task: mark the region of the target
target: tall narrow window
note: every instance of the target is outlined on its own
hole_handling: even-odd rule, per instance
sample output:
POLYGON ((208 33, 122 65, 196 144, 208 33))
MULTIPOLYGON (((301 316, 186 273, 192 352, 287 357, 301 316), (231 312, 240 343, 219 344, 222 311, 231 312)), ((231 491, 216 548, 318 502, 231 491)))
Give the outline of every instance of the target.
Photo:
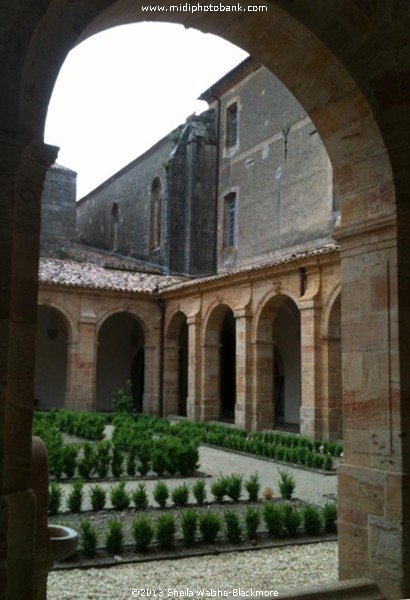
POLYGON ((161 217, 162 219, 161 210, 162 197, 161 190, 161 183, 159 178, 155 178, 152 185, 151 192, 151 250, 154 250, 160 247, 161 243, 161 217))
POLYGON ((226 115, 226 146, 231 147, 235 146, 238 142, 238 107, 237 103, 233 103, 227 108, 226 115))
POLYGON ((224 244, 227 247, 231 247, 235 245, 236 229, 236 222, 237 204, 236 193, 234 192, 229 194, 225 197, 224 204, 225 219, 224 244))
POLYGON ((118 204, 114 203, 112 207, 111 216, 111 249, 116 252, 118 249, 119 225, 118 216, 118 204))

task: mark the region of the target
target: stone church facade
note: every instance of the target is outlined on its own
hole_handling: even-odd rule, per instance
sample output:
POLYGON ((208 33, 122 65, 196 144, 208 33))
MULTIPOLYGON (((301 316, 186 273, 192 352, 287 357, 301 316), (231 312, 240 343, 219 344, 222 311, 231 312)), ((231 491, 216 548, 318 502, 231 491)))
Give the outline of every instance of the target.
POLYGON ((332 171, 326 151, 311 120, 283 85, 254 59, 249 57, 200 96, 210 104, 207 112, 189 117, 186 122, 75 204, 75 173, 56 165, 49 171, 43 196, 43 228, 37 339, 36 400, 38 408, 58 407, 111 410, 113 391, 130 381, 136 410, 154 415, 183 415, 195 420, 224 420, 250 430, 281 428, 299 431, 314 438, 342 439, 339 253, 331 234, 339 216, 333 190, 332 171))

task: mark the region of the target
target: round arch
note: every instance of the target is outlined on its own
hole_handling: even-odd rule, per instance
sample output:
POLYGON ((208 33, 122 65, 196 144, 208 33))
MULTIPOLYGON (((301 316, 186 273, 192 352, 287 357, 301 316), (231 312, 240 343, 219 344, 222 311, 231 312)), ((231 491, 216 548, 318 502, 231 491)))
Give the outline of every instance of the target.
MULTIPOLYGON (((404 567, 408 562, 408 535, 403 524, 408 521, 404 484, 399 488, 400 501, 390 506, 389 481, 405 481, 409 471, 408 443, 401 434, 406 430, 404 397, 410 386, 410 376, 405 368, 408 348, 402 346, 407 322, 406 312, 398 316, 399 304, 406 305, 407 283, 395 273, 394 303, 389 313, 403 329, 392 341, 394 348, 381 347, 386 319, 382 308, 380 322, 375 323, 365 311, 370 300, 371 276, 386 279, 386 262, 406 273, 410 262, 409 243, 407 239, 409 186, 407 181, 410 147, 408 143, 410 118, 407 74, 410 70, 409 40, 407 35, 408 7, 407 2, 381 3, 347 1, 338 3, 320 1, 308 4, 283 0, 267 0, 268 13, 234 14, 207 13, 169 14, 171 20, 218 34, 247 49, 286 84, 309 114, 325 144, 334 168, 336 186, 341 202, 343 228, 337 236, 345 246, 352 240, 355 244, 351 252, 342 256, 343 285, 353 287, 357 282, 366 281, 365 292, 357 303, 350 294, 344 295, 343 315, 349 315, 349 328, 343 335, 350 344, 344 354, 345 371, 357 374, 358 356, 373 374, 373 392, 378 404, 368 404, 369 390, 362 378, 353 376, 349 382, 346 412, 351 435, 346 454, 350 462, 341 470, 353 485, 363 486, 368 474, 354 442, 356 430, 380 431, 382 438, 389 429, 383 420, 388 411, 387 398, 395 397, 394 437, 401 440, 400 455, 389 469, 369 450, 369 461, 374 458, 383 474, 376 486, 383 514, 392 515, 387 524, 403 542, 394 557, 369 552, 370 541, 386 534, 386 521, 381 522, 378 510, 355 505, 355 522, 348 522, 351 513, 347 490, 339 499, 342 515, 339 529, 341 578, 372 575, 391 598, 410 594, 410 576, 404 567), (390 358, 395 362, 392 366, 398 377, 392 381, 379 366, 390 358), (352 333, 355 328, 372 333, 372 347, 369 351, 368 339, 352 333), (358 414, 357 407, 363 405, 368 409, 358 414), (379 243, 377 256, 372 250, 379 243), (396 478, 388 478, 392 470, 396 478)), ((43 163, 51 160, 47 149, 41 146, 46 110, 56 74, 70 48, 83 37, 111 25, 147 19, 139 4, 129 0, 102 2, 73 3, 50 0, 43 16, 22 9, 14 14, 13 29, 4 39, 8 50, 23 53, 15 59, 17 85, 6 85, 2 100, 4 131, 19 133, 4 142, 5 150, 13 148, 15 139, 26 140, 34 154, 20 163, 18 201, 22 202, 26 190, 38 195, 39 201, 43 163), (32 39, 29 47, 13 38, 16 32, 24 32, 24 40, 32 39), (29 172, 36 161, 34 178, 29 172)), ((34 290, 34 276, 37 257, 35 251, 25 267, 34 290)), ((5 236, 9 249, 14 226, 10 216, 5 236)), ((32 323, 35 300, 28 296, 26 302, 32 323)), ((14 269, 23 264, 14 249, 14 269)), ((9 291, 11 279, 7 271, 3 278, 9 291)), ((36 248, 34 234, 28 248, 36 248)), ((12 358, 14 348, 8 344, 9 354, 12 358)), ((11 449, 8 445, 4 453, 11 456, 11 449)), ((7 178, 6 189, 13 189, 7 178)), ((14 276, 13 286, 21 281, 14 276)))
POLYGON ((72 325, 69 321, 66 313, 46 302, 39 304, 37 311, 36 338, 35 385, 34 390, 36 407, 42 409, 64 408, 66 399, 67 389, 68 351, 67 346, 72 336, 72 325))

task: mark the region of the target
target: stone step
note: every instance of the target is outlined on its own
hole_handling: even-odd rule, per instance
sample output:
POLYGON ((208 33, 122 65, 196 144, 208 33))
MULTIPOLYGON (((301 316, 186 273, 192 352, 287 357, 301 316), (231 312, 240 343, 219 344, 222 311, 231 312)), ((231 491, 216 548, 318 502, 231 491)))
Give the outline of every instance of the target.
POLYGON ((320 585, 309 586, 293 591, 282 593, 280 596, 281 600, 385 600, 383 596, 374 582, 365 578, 346 580, 320 585))

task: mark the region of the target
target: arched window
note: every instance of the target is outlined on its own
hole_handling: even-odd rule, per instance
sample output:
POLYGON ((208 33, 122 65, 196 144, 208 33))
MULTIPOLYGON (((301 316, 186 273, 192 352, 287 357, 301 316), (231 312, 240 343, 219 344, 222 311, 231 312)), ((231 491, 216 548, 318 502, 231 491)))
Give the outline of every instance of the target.
POLYGON ((155 250, 159 248, 161 244, 161 221, 162 217, 161 212, 162 196, 161 187, 161 183, 158 177, 153 180, 151 191, 151 250, 155 250))
POLYGON ((116 252, 118 249, 119 227, 118 212, 118 204, 114 203, 112 207, 111 216, 111 249, 116 252))

